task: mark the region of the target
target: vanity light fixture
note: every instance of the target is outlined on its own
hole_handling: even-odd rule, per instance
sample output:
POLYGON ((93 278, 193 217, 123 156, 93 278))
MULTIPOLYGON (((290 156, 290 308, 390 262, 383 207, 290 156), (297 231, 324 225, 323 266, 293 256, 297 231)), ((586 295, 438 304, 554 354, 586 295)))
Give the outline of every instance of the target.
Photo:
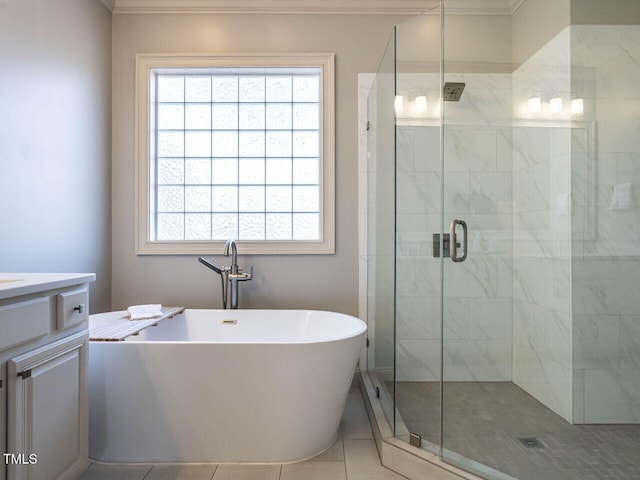
POLYGON ((529 113, 540 113, 541 109, 541 98, 539 97, 530 97, 528 101, 528 109, 529 113))
POLYGON ((551 114, 558 114, 562 112, 563 108, 563 103, 562 98, 559 97, 551 98, 551 99, 549 103, 549 110, 551 114))
POLYGON ((582 115, 584 112, 584 100, 581 98, 576 98, 572 100, 571 101, 571 106, 570 104, 571 114, 574 115, 582 115))
POLYGON ((419 114, 426 114, 427 110, 427 97, 422 95, 420 96, 416 96, 415 101, 414 108, 416 113, 419 114))

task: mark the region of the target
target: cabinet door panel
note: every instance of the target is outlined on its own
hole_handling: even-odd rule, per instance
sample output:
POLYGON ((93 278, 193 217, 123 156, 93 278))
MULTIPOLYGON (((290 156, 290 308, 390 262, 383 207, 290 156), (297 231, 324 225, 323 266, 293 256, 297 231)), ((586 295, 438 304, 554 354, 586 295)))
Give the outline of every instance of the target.
POLYGON ((8 370, 10 380, 8 422, 8 445, 10 453, 22 454, 27 463, 31 454, 37 455, 37 463, 9 465, 8 480, 51 480, 65 478, 86 461, 86 395, 84 391, 87 340, 84 332, 9 361, 8 370))
POLYGON ((26 468, 29 474, 27 478, 39 479, 57 478, 74 463, 79 454, 79 434, 78 429, 79 417, 79 395, 78 388, 80 364, 80 355, 78 350, 74 350, 32 369, 32 376, 24 380, 25 420, 25 432, 28 436, 25 440, 25 453, 33 452, 38 456, 38 463, 26 468))

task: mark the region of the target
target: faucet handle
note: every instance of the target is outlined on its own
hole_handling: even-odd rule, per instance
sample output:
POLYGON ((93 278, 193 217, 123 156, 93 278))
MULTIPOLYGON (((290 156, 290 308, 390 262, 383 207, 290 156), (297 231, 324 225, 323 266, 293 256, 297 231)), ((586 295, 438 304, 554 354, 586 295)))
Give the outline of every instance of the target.
POLYGON ((238 267, 238 273, 236 274, 230 274, 229 277, 230 279, 234 279, 238 281, 245 281, 252 280, 253 274, 253 266, 250 266, 250 268, 249 273, 243 273, 242 269, 238 267))

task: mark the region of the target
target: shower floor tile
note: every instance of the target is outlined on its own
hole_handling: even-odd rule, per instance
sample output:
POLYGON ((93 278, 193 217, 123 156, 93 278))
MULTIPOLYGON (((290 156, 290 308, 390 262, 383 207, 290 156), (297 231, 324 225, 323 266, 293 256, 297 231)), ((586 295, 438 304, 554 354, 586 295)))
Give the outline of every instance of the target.
MULTIPOLYGON (((571 425, 511 382, 449 382, 444 387, 445 408, 443 416, 445 448, 521 480, 568 480, 633 479, 640 478, 640 425, 571 425), (544 448, 527 448, 519 438, 534 438, 540 441, 544 448)), ((409 431, 421 435, 423 439, 440 444, 440 385, 433 382, 398 382, 397 387, 397 407, 409 431)))

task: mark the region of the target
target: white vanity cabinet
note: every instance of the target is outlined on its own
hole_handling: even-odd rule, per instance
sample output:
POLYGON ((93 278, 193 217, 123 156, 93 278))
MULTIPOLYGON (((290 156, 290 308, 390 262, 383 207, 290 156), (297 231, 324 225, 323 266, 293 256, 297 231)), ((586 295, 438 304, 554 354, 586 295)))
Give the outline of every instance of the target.
POLYGON ((73 480, 88 466, 88 398, 87 394, 88 326, 88 282, 95 280, 94 274, 11 274, 24 278, 22 287, 17 281, 0 285, 0 416, 0 444, 4 453, 0 461, 0 480, 73 480))
POLYGON ((53 480, 63 478, 75 478, 78 469, 86 467, 88 451, 86 367, 88 335, 85 331, 71 336, 10 360, 7 365, 8 391, 7 447, 9 452, 20 452, 20 462, 8 464, 8 479, 53 480), (70 471, 74 472, 73 476, 68 476, 70 471))

